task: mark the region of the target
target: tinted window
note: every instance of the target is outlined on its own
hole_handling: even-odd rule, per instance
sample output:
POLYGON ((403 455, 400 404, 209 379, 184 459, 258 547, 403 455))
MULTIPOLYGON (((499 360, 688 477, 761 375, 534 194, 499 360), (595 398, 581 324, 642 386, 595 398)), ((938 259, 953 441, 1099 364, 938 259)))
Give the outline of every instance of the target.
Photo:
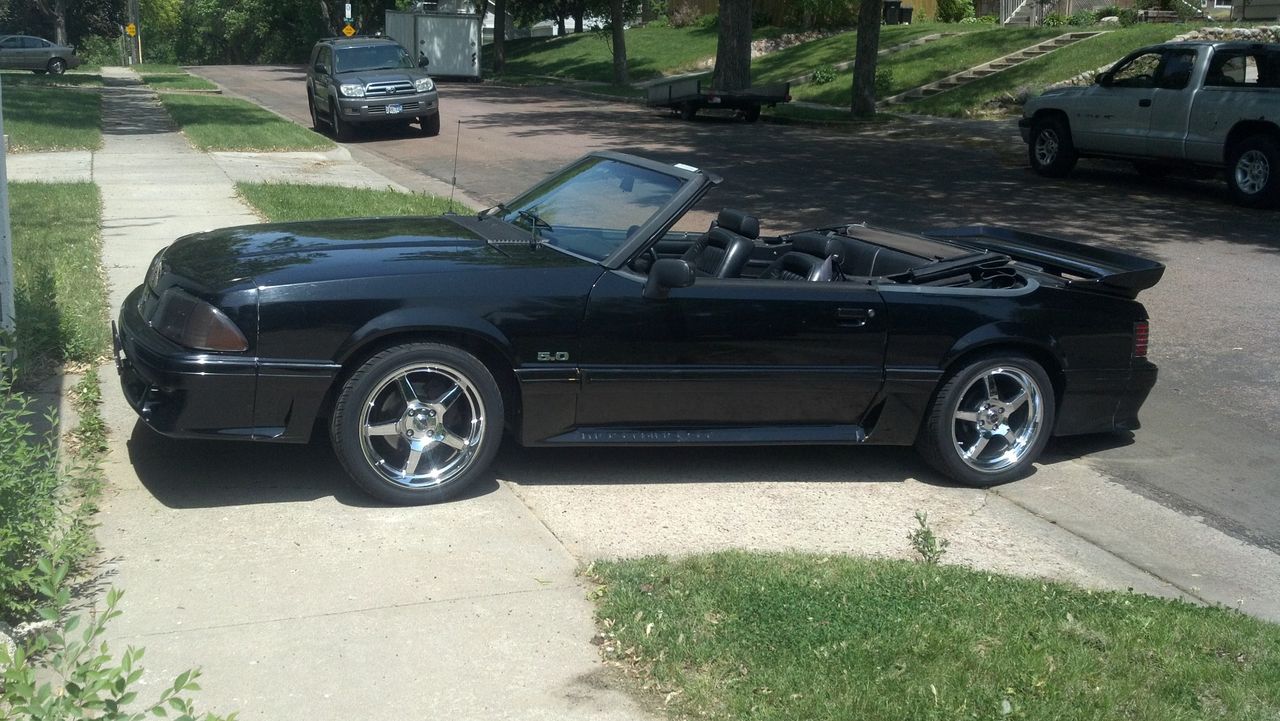
POLYGON ((24 40, 24 48, 31 49, 40 48, 44 47, 44 41, 38 38, 32 37, 26 37, 24 40))
POLYGON ((1233 50, 1216 53, 1211 62, 1205 81, 1205 86, 1224 87, 1280 87, 1280 53, 1255 50, 1233 50))
POLYGON ((339 48, 335 54, 334 72, 349 72, 367 70, 409 68, 415 67, 406 51, 398 45, 381 44, 370 46, 339 48))
POLYGON ((1158 51, 1153 51, 1142 54, 1123 63, 1112 72, 1110 84, 1117 87, 1146 88, 1154 87, 1156 74, 1159 69, 1163 54, 1158 51))
POLYGON ((1179 90, 1185 88, 1189 83, 1195 64, 1196 52, 1191 50, 1177 50, 1166 53, 1164 60, 1159 72, 1157 86, 1163 89, 1179 90))
POLYGON ((0 48, 7 49, 13 49, 22 47, 22 39, 18 37, 10 37, 0 41, 0 48))

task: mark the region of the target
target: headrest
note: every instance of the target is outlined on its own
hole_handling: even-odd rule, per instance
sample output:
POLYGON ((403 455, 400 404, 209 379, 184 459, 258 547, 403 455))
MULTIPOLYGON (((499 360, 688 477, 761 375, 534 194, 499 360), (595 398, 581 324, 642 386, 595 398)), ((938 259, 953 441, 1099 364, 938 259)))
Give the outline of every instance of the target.
POLYGON ((726 208, 720 211, 717 222, 719 226, 753 240, 759 237, 759 220, 741 211, 726 208))
POLYGON ((814 233, 805 233, 791 236, 792 250, 822 258, 840 254, 843 248, 838 238, 814 233))

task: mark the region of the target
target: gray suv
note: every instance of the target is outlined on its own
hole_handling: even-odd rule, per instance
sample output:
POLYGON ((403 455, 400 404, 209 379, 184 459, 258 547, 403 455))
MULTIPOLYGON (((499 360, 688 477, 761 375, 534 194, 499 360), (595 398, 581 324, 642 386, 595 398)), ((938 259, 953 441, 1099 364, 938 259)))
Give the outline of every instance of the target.
POLYGON ((395 41, 384 38, 321 39, 312 49, 306 80, 308 101, 313 127, 319 131, 324 124, 330 127, 336 140, 349 140, 354 125, 417 121, 423 135, 436 136, 440 128, 439 102, 435 84, 425 71, 426 62, 415 63, 407 51, 395 41))
POLYGON ((50 73, 57 75, 80 65, 81 61, 76 55, 73 47, 59 45, 38 37, 19 35, 0 35, 0 68, 30 70, 38 74, 50 73))

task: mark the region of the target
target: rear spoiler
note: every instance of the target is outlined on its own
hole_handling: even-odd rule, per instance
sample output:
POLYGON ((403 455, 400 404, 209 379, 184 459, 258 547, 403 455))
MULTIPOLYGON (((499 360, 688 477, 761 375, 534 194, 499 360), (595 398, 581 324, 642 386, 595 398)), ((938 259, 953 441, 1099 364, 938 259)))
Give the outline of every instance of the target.
POLYGON ((924 231, 923 235, 978 250, 1002 253, 1015 260, 1037 266, 1050 273, 1063 278, 1073 287, 1136 298, 1141 291, 1152 287, 1159 282, 1165 269, 1163 264, 1131 254, 1007 228, 988 226, 971 226, 924 231))

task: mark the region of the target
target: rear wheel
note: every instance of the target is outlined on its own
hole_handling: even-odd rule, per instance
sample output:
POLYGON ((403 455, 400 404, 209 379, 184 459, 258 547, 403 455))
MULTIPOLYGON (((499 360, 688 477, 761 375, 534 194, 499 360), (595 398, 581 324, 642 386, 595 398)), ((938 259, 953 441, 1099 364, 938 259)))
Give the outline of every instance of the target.
POLYGON ((1025 474, 1046 445, 1054 422, 1055 410, 1052 384, 1041 366, 1028 357, 1012 352, 979 357, 966 364, 947 380, 938 392, 916 446, 927 462, 940 472, 964 484, 983 487, 1019 478, 1025 474))
POLYGON ((1257 135, 1246 138, 1233 146, 1228 159, 1227 182, 1234 200, 1239 204, 1252 207, 1275 205, 1280 201, 1280 145, 1275 138, 1265 135, 1257 135))
POLYGON ((1067 124, 1061 119, 1052 117, 1037 120, 1033 123, 1028 150, 1030 165, 1038 174, 1048 177, 1063 177, 1070 173, 1078 159, 1067 124))
POLYGON ((683 120, 690 121, 694 119, 697 113, 697 108, 693 103, 685 102, 680 106, 679 113, 681 119, 683 120))
POLYGON ((60 58, 54 58, 49 60, 46 66, 46 69, 50 74, 59 75, 64 73, 67 66, 66 61, 60 58))
POLYGON ((761 114, 761 107, 758 105, 753 105, 743 110, 742 117, 748 123, 755 123, 759 118, 761 114))
POLYGON ((476 357, 456 347, 431 343, 417 343, 392 347, 371 357, 347 380, 335 406, 330 429, 334 447, 340 461, 358 486, 377 498, 394 504, 415 505, 439 502, 455 496, 485 472, 497 450, 504 424, 502 395, 491 373, 476 357))

